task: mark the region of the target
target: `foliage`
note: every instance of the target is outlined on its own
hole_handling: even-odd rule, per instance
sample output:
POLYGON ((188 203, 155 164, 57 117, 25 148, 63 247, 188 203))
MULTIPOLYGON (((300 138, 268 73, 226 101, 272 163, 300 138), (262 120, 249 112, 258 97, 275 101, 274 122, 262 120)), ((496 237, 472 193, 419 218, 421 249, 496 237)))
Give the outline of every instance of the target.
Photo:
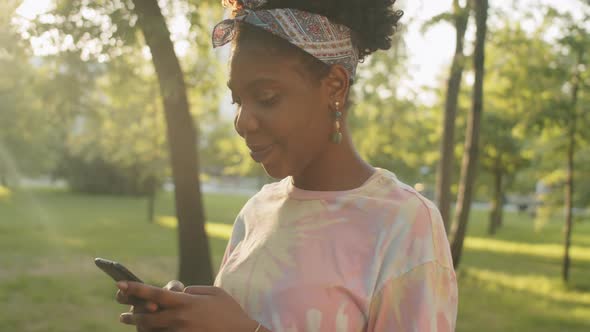
POLYGON ((531 105, 536 105, 525 116, 520 129, 529 135, 536 134, 538 138, 534 142, 537 161, 541 161, 537 165, 541 180, 548 190, 541 198, 543 205, 539 215, 546 217, 558 211, 563 203, 563 190, 566 184, 566 156, 564 152, 568 150, 570 133, 573 132, 575 153, 574 168, 575 183, 574 190, 574 206, 583 207, 590 204, 586 198, 590 195, 588 187, 577 185, 588 181, 587 167, 583 151, 589 150, 590 136, 587 127, 590 123, 587 106, 590 83, 590 76, 584 68, 590 61, 590 33, 580 22, 576 22, 570 14, 561 13, 552 8, 546 8, 543 23, 536 32, 537 45, 543 43, 545 51, 541 53, 543 57, 537 59, 537 70, 529 69, 527 78, 533 81, 534 93, 531 97, 531 105), (544 37, 550 29, 559 29, 559 36, 549 41, 544 37), (578 101, 574 106, 572 98, 574 84, 578 86, 578 101), (545 158, 552 154, 557 158, 545 158))
POLYGON ((92 109, 76 118, 75 126, 68 136, 66 143, 66 151, 58 174, 68 179, 73 189, 96 192, 147 194, 158 188, 169 175, 165 128, 156 83, 146 60, 140 61, 141 56, 137 53, 135 57, 119 57, 102 65, 104 74, 96 78, 96 90, 88 97, 93 99, 92 109))
MULTIPOLYGON (((530 63, 538 60, 530 58, 535 56, 539 57, 544 56, 534 52, 533 40, 523 30, 519 22, 506 21, 493 30, 487 46, 486 77, 486 82, 484 86, 486 99, 481 138, 481 159, 480 164, 483 170, 492 174, 498 172, 509 178, 507 182, 511 183, 518 172, 529 166, 533 155, 526 137, 520 132, 518 127, 528 110, 528 98, 532 94, 528 77, 530 63)), ((534 183, 522 189, 531 193, 534 189, 534 183)))
POLYGON ((403 82, 408 77, 407 66, 407 52, 402 29, 394 40, 392 49, 386 52, 379 52, 371 56, 366 63, 359 67, 359 73, 353 88, 353 99, 354 107, 350 110, 349 122, 354 142, 361 155, 373 165, 392 170, 405 182, 414 183, 432 179, 434 165, 437 158, 437 149, 432 147, 438 139, 438 114, 431 109, 422 105, 417 105, 414 101, 417 92, 404 89, 403 82))
POLYGON ((235 132, 233 127, 233 123, 219 119, 213 125, 205 136, 202 142, 201 153, 203 160, 203 171, 209 174, 219 176, 225 176, 264 177, 264 171, 260 165, 254 162, 250 156, 248 147, 243 141, 235 132))
POLYGON ((40 97, 44 90, 44 83, 48 81, 45 72, 32 66, 30 59, 30 47, 20 37, 15 27, 11 25, 11 16, 17 6, 18 2, 14 1, 0 3, 0 67, 2 71, 0 78, 0 183, 8 184, 8 182, 15 184, 20 173, 37 175, 46 173, 53 165, 56 159, 51 153, 52 143, 58 140, 55 128, 50 126, 49 116, 40 97))
MULTIPOLYGON (((48 78, 39 85, 39 100, 44 104, 45 118, 38 119, 45 124, 52 123, 56 129, 51 145, 51 160, 60 160, 60 164, 54 163, 44 169, 45 173, 52 172, 54 176, 62 176, 69 180, 72 188, 91 192, 118 193, 142 193, 154 191, 170 175, 164 118, 154 71, 136 26, 136 18, 132 11, 133 5, 130 1, 107 1, 64 0, 57 2, 54 9, 23 25, 26 29, 25 35, 36 37, 53 36, 47 43, 59 52, 35 59, 41 64, 39 68, 31 67, 26 58, 23 65, 37 75, 41 72, 48 78), (83 179, 92 173, 93 178, 83 179)), ((219 96, 219 66, 203 32, 215 17, 221 16, 220 9, 208 3, 186 2, 166 2, 163 12, 171 21, 175 20, 190 27, 187 34, 178 36, 177 46, 184 48, 183 64, 187 72, 187 86, 194 117, 202 117, 205 131, 216 116, 219 96)), ((10 142, 9 147, 19 147, 14 142, 10 142)), ((18 160, 35 160, 24 156, 18 160)))

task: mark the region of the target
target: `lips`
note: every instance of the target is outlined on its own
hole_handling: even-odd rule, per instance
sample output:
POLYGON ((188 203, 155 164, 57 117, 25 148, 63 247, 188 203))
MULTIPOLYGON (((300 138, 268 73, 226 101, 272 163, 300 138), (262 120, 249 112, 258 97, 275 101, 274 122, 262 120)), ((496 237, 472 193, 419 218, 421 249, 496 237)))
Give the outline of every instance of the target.
POLYGON ((275 144, 258 145, 254 145, 248 144, 250 151, 251 149, 250 154, 254 161, 258 163, 262 162, 269 156, 273 149, 274 145, 275 144))

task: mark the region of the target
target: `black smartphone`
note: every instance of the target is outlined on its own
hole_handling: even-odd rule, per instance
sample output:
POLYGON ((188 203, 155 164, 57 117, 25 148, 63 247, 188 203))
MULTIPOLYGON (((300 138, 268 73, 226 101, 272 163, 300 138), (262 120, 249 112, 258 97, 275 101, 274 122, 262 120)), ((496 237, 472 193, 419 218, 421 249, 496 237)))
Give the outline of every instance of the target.
POLYGON ((121 264, 117 262, 101 258, 95 258, 95 262, 96 266, 106 273, 113 279, 117 282, 120 281, 131 281, 143 283, 143 281, 121 264))

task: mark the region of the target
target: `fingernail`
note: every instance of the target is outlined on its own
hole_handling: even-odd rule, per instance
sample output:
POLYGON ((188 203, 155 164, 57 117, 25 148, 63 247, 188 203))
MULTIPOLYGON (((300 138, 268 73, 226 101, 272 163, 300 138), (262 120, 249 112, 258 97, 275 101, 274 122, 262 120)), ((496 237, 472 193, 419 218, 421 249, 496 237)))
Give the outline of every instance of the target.
POLYGON ((127 324, 131 323, 131 315, 128 313, 124 313, 120 315, 120 322, 123 323, 127 324))
POLYGON ((154 303, 149 303, 148 306, 148 310, 152 311, 153 312, 157 311, 158 309, 158 305, 154 303))
POLYGON ((128 286, 127 282, 121 281, 117 283, 117 287, 122 291, 123 291, 127 290, 128 286))

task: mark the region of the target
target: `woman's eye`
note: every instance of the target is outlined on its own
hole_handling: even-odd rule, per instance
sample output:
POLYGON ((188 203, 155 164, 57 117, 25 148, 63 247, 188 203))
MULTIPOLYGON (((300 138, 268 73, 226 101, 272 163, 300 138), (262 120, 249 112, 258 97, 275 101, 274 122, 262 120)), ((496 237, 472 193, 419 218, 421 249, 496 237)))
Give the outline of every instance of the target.
POLYGON ((278 100, 278 96, 274 95, 276 96, 273 96, 265 98, 261 98, 259 101, 260 104, 265 107, 269 107, 275 105, 278 100))

